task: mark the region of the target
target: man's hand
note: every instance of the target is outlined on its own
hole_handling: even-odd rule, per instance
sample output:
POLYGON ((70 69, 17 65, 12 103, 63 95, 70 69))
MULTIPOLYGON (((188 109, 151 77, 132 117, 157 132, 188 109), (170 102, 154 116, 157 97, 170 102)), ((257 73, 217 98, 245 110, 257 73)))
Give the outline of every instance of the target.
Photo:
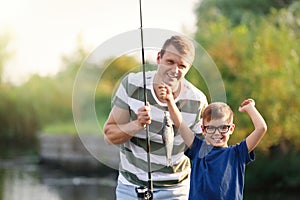
POLYGON ((137 121, 138 125, 139 126, 144 128, 151 123, 150 106, 150 105, 147 101, 146 105, 138 109, 137 117, 137 121))

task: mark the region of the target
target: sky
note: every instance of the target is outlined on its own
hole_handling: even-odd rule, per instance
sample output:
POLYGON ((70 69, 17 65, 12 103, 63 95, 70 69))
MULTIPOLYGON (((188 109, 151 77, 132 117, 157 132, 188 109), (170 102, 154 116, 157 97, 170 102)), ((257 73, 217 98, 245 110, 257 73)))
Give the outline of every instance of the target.
MULTIPOLYGON (((4 70, 4 80, 16 83, 21 83, 27 80, 31 74, 38 74, 42 76, 53 75, 57 73, 62 67, 61 59, 63 55, 68 55, 78 47, 78 38, 80 38, 87 49, 91 51, 105 41, 123 32, 135 30, 140 28, 139 0, 10 0, 8 1, 0 0, 0 37, 7 34, 11 37, 7 51, 12 52, 12 57, 5 63, 4 70)), ((197 29, 195 28, 196 18, 194 12, 199 0, 142 0, 143 28, 151 28, 166 29, 186 34, 192 34, 197 29)))

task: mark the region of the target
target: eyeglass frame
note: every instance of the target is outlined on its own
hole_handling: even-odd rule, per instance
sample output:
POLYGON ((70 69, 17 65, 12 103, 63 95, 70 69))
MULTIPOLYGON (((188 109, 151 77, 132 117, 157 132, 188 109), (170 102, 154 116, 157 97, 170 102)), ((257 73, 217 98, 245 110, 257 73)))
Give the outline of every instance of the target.
POLYGON ((232 125, 233 124, 224 124, 226 125, 222 125, 215 127, 217 126, 207 125, 205 126, 204 124, 203 128, 207 134, 212 135, 216 133, 216 131, 217 129, 219 133, 224 135, 228 133, 232 125), (220 131, 220 128, 224 128, 224 126, 226 126, 228 130, 225 132, 220 131), (212 132, 207 132, 207 128, 209 127, 214 129, 214 131, 212 132))

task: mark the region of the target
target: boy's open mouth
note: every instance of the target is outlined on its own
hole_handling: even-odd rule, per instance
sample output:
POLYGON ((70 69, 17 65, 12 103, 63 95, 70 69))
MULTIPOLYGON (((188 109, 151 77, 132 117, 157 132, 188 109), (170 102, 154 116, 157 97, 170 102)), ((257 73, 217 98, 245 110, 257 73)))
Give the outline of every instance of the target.
POLYGON ((224 137, 222 136, 218 136, 216 137, 212 137, 213 141, 217 143, 221 142, 221 140, 222 142, 224 137))

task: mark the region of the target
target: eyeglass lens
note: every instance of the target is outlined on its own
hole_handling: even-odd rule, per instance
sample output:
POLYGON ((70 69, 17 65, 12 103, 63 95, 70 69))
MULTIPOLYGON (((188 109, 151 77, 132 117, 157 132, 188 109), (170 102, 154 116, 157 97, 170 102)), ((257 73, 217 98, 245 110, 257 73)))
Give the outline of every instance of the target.
POLYGON ((216 132, 217 128, 219 132, 225 134, 223 133, 227 133, 229 131, 230 125, 222 125, 217 127, 213 126, 204 126, 205 129, 207 133, 212 134, 214 134, 216 132))

